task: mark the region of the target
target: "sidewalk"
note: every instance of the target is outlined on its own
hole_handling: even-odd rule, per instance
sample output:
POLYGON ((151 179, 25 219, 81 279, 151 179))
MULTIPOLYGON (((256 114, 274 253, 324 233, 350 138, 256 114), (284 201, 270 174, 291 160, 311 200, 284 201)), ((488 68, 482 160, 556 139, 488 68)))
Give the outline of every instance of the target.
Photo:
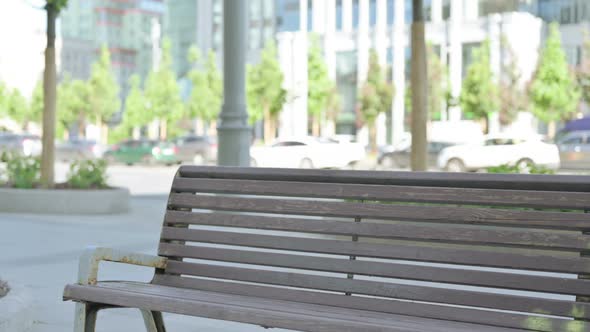
MULTIPOLYGON (((35 299, 35 312, 33 332, 57 332, 72 331, 74 308, 73 302, 62 302, 61 298, 64 285, 76 281, 77 259, 84 248, 88 245, 106 246, 120 248, 125 250, 155 254, 164 213, 166 200, 164 195, 133 197, 132 204, 132 212, 126 215, 104 216, 55 216, 0 214, 0 252, 4 253, 0 258, 0 275, 7 279, 25 286, 30 289, 35 299)), ((262 327, 175 315, 164 315, 169 331, 184 332, 200 330, 214 332, 246 332, 265 331, 262 327)), ((118 332, 145 331, 139 311, 133 309, 104 310, 98 315, 97 332, 118 332)), ((146 281, 150 279, 153 272, 148 269, 111 263, 102 263, 99 278, 105 280, 115 280, 120 279, 146 281)))

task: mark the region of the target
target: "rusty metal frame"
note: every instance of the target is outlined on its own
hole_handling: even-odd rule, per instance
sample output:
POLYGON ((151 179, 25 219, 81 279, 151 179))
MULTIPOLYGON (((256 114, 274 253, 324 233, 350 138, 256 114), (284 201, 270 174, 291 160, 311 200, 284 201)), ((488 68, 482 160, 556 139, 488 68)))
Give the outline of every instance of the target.
MULTIPOLYGON (((138 253, 127 252, 117 249, 101 247, 87 247, 79 260, 78 283, 82 285, 96 285, 98 276, 99 265, 101 261, 120 263, 160 269, 165 269, 167 264, 168 259, 163 257, 156 256, 138 253)), ((108 307, 92 303, 76 303, 74 327, 74 332, 93 332, 94 330, 98 310, 108 307)), ((161 313, 147 310, 140 310, 144 320, 146 328, 148 332, 164 332, 165 329, 161 313)))

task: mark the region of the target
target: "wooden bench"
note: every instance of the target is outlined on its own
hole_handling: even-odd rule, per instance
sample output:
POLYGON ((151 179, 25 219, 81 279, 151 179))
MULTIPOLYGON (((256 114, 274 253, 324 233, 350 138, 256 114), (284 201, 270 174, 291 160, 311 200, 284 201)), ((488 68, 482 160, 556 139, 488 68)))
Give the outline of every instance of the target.
POLYGON ((465 174, 307 170, 182 166, 173 181, 157 256, 130 254, 103 248, 89 250, 81 258, 79 283, 66 286, 63 299, 76 301, 76 332, 93 331, 97 311, 104 308, 127 307, 141 309, 149 331, 165 331, 161 312, 165 312, 303 331, 416 331, 478 331, 590 331, 590 269, 590 258, 585 257, 590 248, 590 215, 590 177, 575 176, 465 174), (150 283, 123 281, 96 281, 98 262, 103 260, 155 267, 155 275, 150 283))

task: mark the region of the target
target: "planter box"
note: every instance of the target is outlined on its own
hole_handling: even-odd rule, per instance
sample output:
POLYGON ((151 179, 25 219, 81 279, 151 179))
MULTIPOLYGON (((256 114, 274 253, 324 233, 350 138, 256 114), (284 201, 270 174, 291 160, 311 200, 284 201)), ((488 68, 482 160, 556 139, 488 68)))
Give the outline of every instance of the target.
POLYGON ((125 213, 129 211, 129 206, 130 194, 127 188, 118 188, 99 190, 87 190, 57 189, 53 190, 41 189, 26 189, 0 188, 0 212, 21 213, 52 214, 110 214, 125 213))

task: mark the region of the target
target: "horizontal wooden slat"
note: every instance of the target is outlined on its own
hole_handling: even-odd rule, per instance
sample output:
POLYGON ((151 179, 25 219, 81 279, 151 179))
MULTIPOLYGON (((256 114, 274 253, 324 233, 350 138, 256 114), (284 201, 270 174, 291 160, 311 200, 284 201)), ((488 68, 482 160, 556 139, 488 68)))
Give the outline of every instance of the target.
POLYGON ((378 244, 347 241, 289 237, 202 230, 196 230, 172 227, 163 227, 162 234, 162 240, 177 240, 251 247, 342 255, 349 255, 376 258, 382 258, 458 264, 532 270, 581 274, 590 272, 590 260, 580 257, 570 257, 562 255, 550 255, 546 253, 534 251, 521 252, 516 249, 509 253, 494 250, 491 248, 484 250, 477 248, 461 249, 415 244, 378 244))
POLYGON ((524 328, 539 331, 567 331, 567 328, 578 328, 582 330, 590 328, 586 322, 578 321, 569 327, 574 321, 503 312, 471 309, 433 304, 391 300, 380 298, 371 298, 355 296, 347 296, 339 294, 256 285, 195 278, 188 278, 162 274, 156 276, 154 283, 175 287, 195 289, 264 298, 322 305, 374 311, 395 314, 481 324, 513 328, 524 328))
POLYGON ((393 224, 358 222, 354 223, 350 222, 310 219, 226 214, 228 213, 198 213, 182 211, 167 211, 164 221, 169 224, 187 224, 232 227, 255 229, 290 231, 319 234, 357 236, 392 239, 414 239, 424 241, 485 244, 492 245, 510 245, 530 247, 547 247, 559 249, 584 250, 590 246, 590 238, 578 232, 554 232, 546 230, 487 228, 481 228, 447 225, 420 225, 399 223, 393 224))
POLYGON ((567 301, 481 292, 390 283, 323 276, 289 272, 272 271, 237 267, 170 261, 166 269, 167 273, 197 276, 230 280, 295 287, 328 291, 332 291, 400 299, 422 301, 507 310, 526 312, 541 312, 551 315, 580 318, 590 318, 590 304, 567 301))
POLYGON ((290 301, 268 300, 261 298, 247 298, 242 296, 193 290, 185 290, 157 285, 133 286, 126 284, 119 287, 114 283, 100 283, 95 286, 67 285, 64 298, 111 304, 126 307, 137 307, 148 310, 160 311, 260 325, 267 327, 285 328, 313 332, 421 332, 436 329, 437 332, 471 332, 475 330, 483 332, 500 332, 517 331, 500 328, 398 315, 373 313, 367 311, 298 303, 290 301))
POLYGON ((273 181, 221 179, 193 178, 177 177, 174 181, 172 187, 174 191, 183 192, 248 194, 262 195, 352 199, 361 200, 375 200, 409 202, 429 202, 433 203, 493 205, 538 208, 559 208, 582 209, 590 207, 590 192, 562 192, 511 190, 460 188, 426 187, 389 185, 372 185, 356 184, 273 181))
POLYGON ((349 202, 334 202, 288 199, 263 199, 236 197, 227 197, 185 194, 171 194, 168 203, 170 207, 179 208, 191 208, 246 212, 306 215, 329 217, 352 217, 446 223, 457 223, 487 225, 496 225, 524 227, 570 229, 590 229, 590 214, 535 211, 508 210, 502 209, 431 206, 413 206, 390 204, 384 204, 349 202))
POLYGON ((514 174, 450 173, 434 172, 402 172, 380 171, 309 170, 299 169, 255 168, 233 167, 187 166, 181 166, 178 173, 179 177, 198 178, 211 178, 286 181, 338 183, 373 184, 384 185, 399 185, 466 188, 499 189, 555 191, 578 192, 590 192, 590 176, 562 175, 514 174))
POLYGON ((161 243, 159 249, 159 256, 178 257, 277 267, 352 274, 370 276, 438 282, 455 284, 501 288, 518 290, 590 296, 590 280, 563 278, 485 271, 403 264, 392 262, 380 262, 319 257, 254 251, 193 246, 175 244, 161 243))

